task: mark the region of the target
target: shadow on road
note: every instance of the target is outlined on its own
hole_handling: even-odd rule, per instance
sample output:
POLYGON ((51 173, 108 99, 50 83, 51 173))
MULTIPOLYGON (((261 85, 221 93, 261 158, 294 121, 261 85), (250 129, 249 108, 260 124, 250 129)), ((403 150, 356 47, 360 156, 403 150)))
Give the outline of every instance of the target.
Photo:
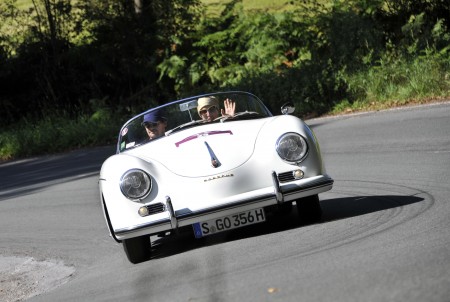
MULTIPOLYGON (((199 239, 195 239, 192 230, 186 229, 182 234, 159 238, 152 242, 152 249, 153 259, 163 258, 182 253, 195 249, 231 241, 281 232, 300 227, 296 207, 293 207, 294 210, 289 214, 281 215, 266 215, 267 222, 249 226, 244 228, 236 229, 199 239)), ((322 220, 318 223, 324 224, 328 222, 343 219, 354 217, 371 213, 409 205, 423 201, 425 199, 415 196, 384 195, 382 196, 360 196, 331 199, 321 201, 323 212, 322 220)))
POLYGON ((392 195, 380 195, 375 196, 357 196, 320 201, 323 209, 324 209, 323 214, 322 221, 327 222, 342 219, 358 216, 375 212, 404 206, 423 201, 423 198, 412 195, 408 196, 392 195))
POLYGON ((0 178, 1 182, 0 197, 0 201, 9 198, 30 194, 36 191, 44 188, 51 184, 60 183, 69 178, 77 179, 92 176, 98 174, 104 160, 115 153, 115 146, 106 146, 95 148, 75 151, 58 155, 45 156, 28 159, 7 162, 0 164, 0 178))

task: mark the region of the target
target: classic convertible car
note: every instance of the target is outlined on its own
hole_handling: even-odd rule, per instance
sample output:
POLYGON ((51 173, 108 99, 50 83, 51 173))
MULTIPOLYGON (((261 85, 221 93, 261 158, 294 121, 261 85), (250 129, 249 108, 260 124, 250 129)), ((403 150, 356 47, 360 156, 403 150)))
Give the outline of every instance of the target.
POLYGON ((253 224, 265 222, 268 213, 282 214, 290 211, 295 201, 299 222, 305 224, 319 221, 322 213, 318 194, 332 189, 333 179, 326 173, 317 140, 312 130, 300 119, 292 115, 294 108, 289 102, 281 107, 281 115, 274 116, 256 96, 250 93, 233 91, 208 94, 177 100, 139 114, 124 124, 119 134, 116 154, 108 158, 102 165, 99 182, 100 196, 105 219, 111 235, 116 241, 122 243, 129 262, 138 263, 151 259, 151 236, 166 236, 188 230, 197 238, 213 235, 217 233, 253 224))

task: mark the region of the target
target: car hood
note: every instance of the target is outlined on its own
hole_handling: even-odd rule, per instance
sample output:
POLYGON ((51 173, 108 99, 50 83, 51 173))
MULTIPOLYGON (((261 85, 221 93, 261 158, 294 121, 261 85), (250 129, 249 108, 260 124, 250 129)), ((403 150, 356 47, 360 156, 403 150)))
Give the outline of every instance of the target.
POLYGON ((126 152, 126 153, 140 158, 149 162, 158 162, 175 174, 186 177, 204 177, 219 174, 234 169, 248 161, 254 151, 256 139, 264 125, 269 122, 272 118, 265 118, 263 119, 240 121, 233 121, 222 123, 217 123, 199 126, 177 132, 126 152))

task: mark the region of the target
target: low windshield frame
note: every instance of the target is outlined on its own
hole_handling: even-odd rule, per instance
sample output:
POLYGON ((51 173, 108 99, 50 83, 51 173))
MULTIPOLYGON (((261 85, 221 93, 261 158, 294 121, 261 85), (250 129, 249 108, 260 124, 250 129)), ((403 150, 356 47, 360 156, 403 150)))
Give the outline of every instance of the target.
MULTIPOLYGON (((222 92, 210 93, 181 99, 169 102, 165 104, 148 110, 139 114, 127 121, 121 129, 119 134, 116 153, 119 153, 127 151, 150 142, 143 126, 143 120, 145 115, 157 110, 164 113, 167 119, 166 136, 185 129, 205 124, 207 122, 202 122, 197 110, 197 100, 200 98, 214 96, 219 100, 219 111, 224 108, 224 100, 229 99, 235 102, 236 106, 236 113, 251 112, 255 114, 245 115, 249 118, 263 118, 272 116, 272 114, 260 99, 251 93, 240 91, 230 91, 228 92, 222 92)), ((234 118, 228 118, 219 120, 210 123, 223 122, 232 122, 234 118)), ((244 115, 240 114, 241 118, 235 120, 241 120, 244 115)), ((165 138, 163 136, 157 140, 165 138)))

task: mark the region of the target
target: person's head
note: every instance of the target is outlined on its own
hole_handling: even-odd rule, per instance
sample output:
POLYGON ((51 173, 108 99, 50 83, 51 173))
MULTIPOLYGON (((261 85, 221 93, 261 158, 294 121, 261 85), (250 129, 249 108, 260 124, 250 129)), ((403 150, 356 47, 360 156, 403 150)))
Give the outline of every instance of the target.
POLYGON ((209 96, 211 97, 203 97, 198 99, 197 106, 198 113, 199 115, 203 120, 212 121, 217 118, 220 114, 219 103, 218 99, 213 96, 209 96))
POLYGON ((151 112, 144 115, 144 118, 142 124, 145 128, 150 140, 158 138, 164 135, 167 124, 167 120, 162 111, 160 110, 156 110, 151 112))

